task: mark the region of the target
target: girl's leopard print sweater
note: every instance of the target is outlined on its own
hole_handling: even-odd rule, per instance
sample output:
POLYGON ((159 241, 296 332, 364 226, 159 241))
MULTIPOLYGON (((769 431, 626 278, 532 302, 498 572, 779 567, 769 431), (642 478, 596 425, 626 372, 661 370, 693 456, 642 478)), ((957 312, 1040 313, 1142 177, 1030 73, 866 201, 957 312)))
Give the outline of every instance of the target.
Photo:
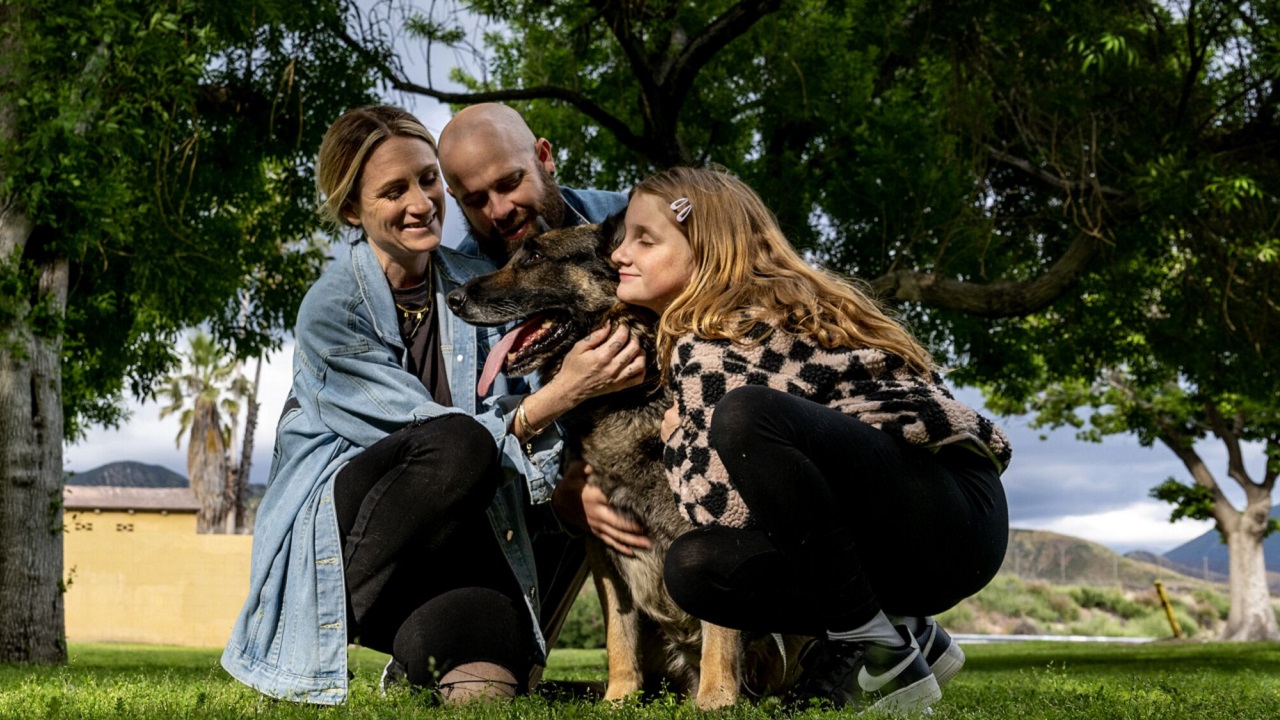
POLYGON ((746 385, 765 386, 821 403, 914 445, 932 448, 959 442, 991 458, 1002 473, 1013 454, 1006 435, 988 419, 953 398, 937 373, 922 376, 896 355, 877 349, 824 349, 806 339, 775 330, 762 344, 746 345, 687 336, 679 340, 674 349, 670 380, 682 421, 665 444, 664 462, 675 498, 682 512, 696 525, 753 526, 748 510, 706 437, 716 403, 731 390, 746 385))

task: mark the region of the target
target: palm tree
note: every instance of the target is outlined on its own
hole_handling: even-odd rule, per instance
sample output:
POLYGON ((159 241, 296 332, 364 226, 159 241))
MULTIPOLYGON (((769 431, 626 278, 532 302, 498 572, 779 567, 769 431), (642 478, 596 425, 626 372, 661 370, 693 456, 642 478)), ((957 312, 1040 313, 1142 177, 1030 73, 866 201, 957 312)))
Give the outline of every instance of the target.
POLYGON ((180 428, 174 443, 180 447, 184 435, 190 433, 188 448, 188 472, 192 489, 201 506, 197 518, 197 531, 204 533, 219 533, 235 529, 238 520, 235 510, 240 491, 237 468, 232 461, 232 447, 242 399, 252 396, 253 386, 240 372, 240 363, 231 357, 206 333, 198 332, 189 340, 189 350, 183 354, 183 369, 172 377, 157 394, 169 400, 169 405, 160 410, 160 419, 179 412, 180 428))

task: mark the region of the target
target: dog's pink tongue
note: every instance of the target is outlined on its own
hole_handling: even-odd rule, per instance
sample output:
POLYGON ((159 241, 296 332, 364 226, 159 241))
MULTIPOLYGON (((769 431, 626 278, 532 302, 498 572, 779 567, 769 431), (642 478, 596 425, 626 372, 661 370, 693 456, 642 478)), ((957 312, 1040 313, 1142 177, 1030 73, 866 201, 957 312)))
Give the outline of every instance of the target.
POLYGON ((517 342, 541 323, 541 317, 535 317, 519 325, 504 335, 494 348, 490 352, 487 358, 477 385, 477 391, 479 396, 483 397, 488 394, 494 380, 498 374, 505 366, 508 352, 517 342))

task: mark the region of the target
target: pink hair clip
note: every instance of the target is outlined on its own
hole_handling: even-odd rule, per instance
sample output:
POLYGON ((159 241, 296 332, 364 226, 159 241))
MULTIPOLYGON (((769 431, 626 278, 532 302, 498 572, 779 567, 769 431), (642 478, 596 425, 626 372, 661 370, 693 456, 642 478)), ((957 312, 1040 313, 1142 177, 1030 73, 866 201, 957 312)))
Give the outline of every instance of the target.
POLYGON ((682 197, 670 203, 670 209, 676 212, 676 221, 683 224, 688 216, 692 208, 692 202, 686 197, 682 197))

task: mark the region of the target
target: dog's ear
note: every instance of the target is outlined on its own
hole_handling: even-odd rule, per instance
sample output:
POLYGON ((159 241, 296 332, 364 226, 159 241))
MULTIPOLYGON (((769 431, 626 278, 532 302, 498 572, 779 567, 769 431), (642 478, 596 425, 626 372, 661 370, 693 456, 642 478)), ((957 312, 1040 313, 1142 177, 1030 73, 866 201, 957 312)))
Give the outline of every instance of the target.
POLYGON ((613 252, 622 242, 625 232, 624 222, 625 210, 612 214, 602 222, 600 228, 600 253, 607 258, 611 256, 613 252))

